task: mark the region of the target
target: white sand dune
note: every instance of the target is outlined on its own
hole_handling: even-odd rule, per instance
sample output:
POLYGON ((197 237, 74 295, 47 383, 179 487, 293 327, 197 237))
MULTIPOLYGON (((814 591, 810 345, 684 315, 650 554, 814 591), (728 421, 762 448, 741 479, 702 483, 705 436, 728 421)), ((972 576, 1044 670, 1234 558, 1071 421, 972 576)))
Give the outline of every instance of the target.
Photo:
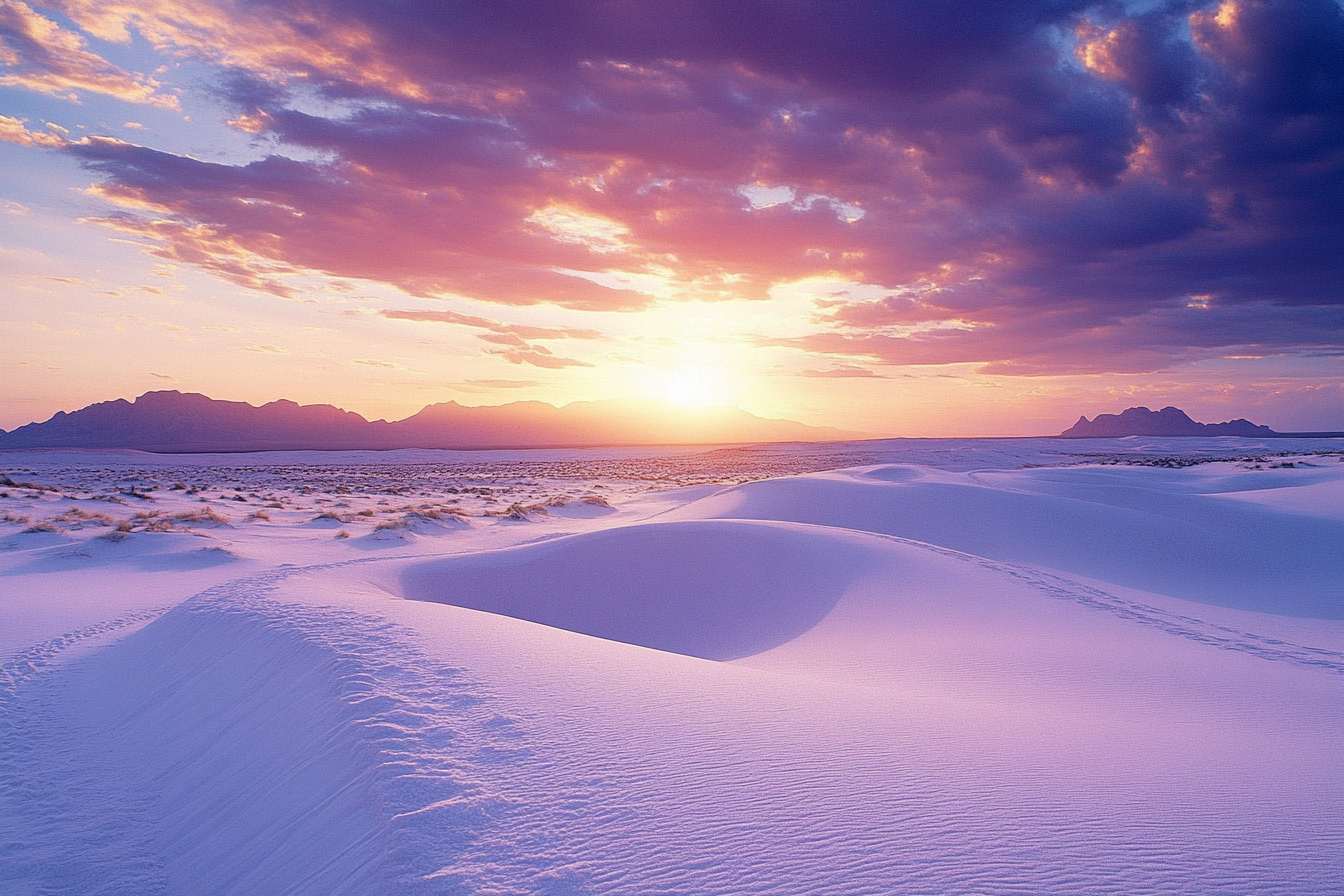
MULTIPOLYGON (((961 473, 907 466, 891 465, 741 485, 668 513, 666 519, 723 518, 785 520, 897 535, 1004 561, 1035 564, 1120 585, 1212 604, 1296 615, 1344 618, 1340 583, 1344 581, 1344 512, 1328 516, 1301 515, 1266 501, 1227 501, 1212 491, 1226 487, 1226 477, 1191 471, 1125 467, 961 473)), ((1337 471, 1324 469, 1293 478, 1314 481, 1337 471)), ((1265 480, 1250 471, 1248 489, 1265 480)))
MULTIPOLYGON (((375 520, 351 516, 348 540, 309 525, 314 510, 276 492, 271 520, 201 534, 137 533, 127 555, 100 541, 83 560, 52 561, 69 543, 0 550, 0 622, 25 621, 0 642, 0 893, 1004 893, 1338 893, 1344 890, 1344 586, 1337 559, 1344 510, 1239 495, 1336 488, 1344 469, 1329 456, 1289 470, 1216 463, 1182 469, 1092 467, 963 471, 891 462, 728 487, 627 494, 602 516, 471 517, 471 525, 374 530, 375 520), (210 568, 191 565, 205 542, 238 558, 210 568), (361 550, 376 531, 407 536, 361 550)), ((14 511, 64 510, 71 499, 41 493, 14 511)), ((345 514, 388 498, 341 496, 345 514)), ((71 530, 77 548, 97 535, 71 530)))

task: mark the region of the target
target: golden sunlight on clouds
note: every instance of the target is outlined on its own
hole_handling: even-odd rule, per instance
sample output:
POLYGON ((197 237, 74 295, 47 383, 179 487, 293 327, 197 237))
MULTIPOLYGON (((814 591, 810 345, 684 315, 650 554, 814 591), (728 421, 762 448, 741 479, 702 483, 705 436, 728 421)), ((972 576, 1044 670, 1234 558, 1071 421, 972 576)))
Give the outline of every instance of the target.
POLYGON ((0 41, 0 64, 7 71, 0 75, 0 86, 28 89, 78 103, 80 91, 103 94, 131 103, 147 104, 170 109, 179 109, 178 96, 161 92, 159 82, 142 74, 127 72, 87 49, 87 41, 78 33, 64 29, 54 21, 39 14, 26 4, 15 0, 0 0, 0 22, 15 39, 8 44, 0 41))
POLYGON ((629 229, 617 221, 558 205, 551 205, 536 211, 527 218, 526 222, 540 228, 553 238, 561 242, 576 244, 598 253, 610 253, 624 251, 630 247, 625 238, 629 233, 629 229))
POLYGON ((1113 56, 1116 39, 1116 33, 1101 27, 1089 21, 1085 21, 1076 28, 1075 35, 1077 42, 1075 53, 1078 58, 1089 71, 1107 78, 1118 77, 1119 71, 1113 56))
POLYGON ((55 132, 51 133, 30 130, 25 127, 25 120, 0 115, 0 140, 20 145, 60 147, 66 143, 64 137, 55 132))
POLYGON ((242 5, 174 0, 49 0, 49 5, 58 9, 91 35, 115 43, 130 43, 133 30, 161 52, 192 52, 226 66, 263 71, 280 81, 302 81, 313 68, 338 73, 353 83, 383 89, 396 96, 420 102, 429 98, 425 86, 378 50, 367 26, 341 22, 338 15, 300 11, 288 19, 242 5))

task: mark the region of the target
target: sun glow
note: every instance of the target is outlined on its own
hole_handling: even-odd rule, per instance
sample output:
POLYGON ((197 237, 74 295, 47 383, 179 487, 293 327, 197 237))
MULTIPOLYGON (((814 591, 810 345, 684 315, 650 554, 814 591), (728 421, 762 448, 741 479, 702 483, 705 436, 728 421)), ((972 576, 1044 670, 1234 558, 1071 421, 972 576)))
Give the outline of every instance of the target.
POLYGON ((726 398, 722 372, 715 368, 702 367, 679 367, 663 373, 658 384, 659 398, 671 404, 686 407, 706 407, 725 404, 726 398))

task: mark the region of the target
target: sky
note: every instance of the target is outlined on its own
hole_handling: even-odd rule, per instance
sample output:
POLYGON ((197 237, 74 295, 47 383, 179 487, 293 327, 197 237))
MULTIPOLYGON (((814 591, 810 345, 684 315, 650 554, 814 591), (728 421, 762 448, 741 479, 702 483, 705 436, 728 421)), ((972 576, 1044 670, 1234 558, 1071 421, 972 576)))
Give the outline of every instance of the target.
POLYGON ((1338 0, 1188 2, 857 2, 317 0, 0 0, 0 429, 102 401, 167 388, 259 404, 279 398, 337 405, 372 418, 401 419, 436 401, 480 405, 631 398, 740 407, 755 414, 887 436, 1041 435, 1060 431, 1084 415, 1175 404, 1206 423, 1245 417, 1281 430, 1344 429, 1344 5, 1338 0))

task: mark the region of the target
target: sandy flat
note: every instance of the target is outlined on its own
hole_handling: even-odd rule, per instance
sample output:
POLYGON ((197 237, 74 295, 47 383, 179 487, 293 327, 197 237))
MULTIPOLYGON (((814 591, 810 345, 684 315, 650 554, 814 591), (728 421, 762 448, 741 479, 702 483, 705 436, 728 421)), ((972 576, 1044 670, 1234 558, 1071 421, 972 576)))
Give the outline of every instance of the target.
POLYGON ((12 482, 0 500, 0 691, 7 733, 0 741, 0 893, 1344 893, 1344 505, 1344 462, 1306 446, 1230 450, 1225 439, 1089 444, 1084 458, 1053 441, 866 443, 692 452, 558 452, 462 457, 293 454, 220 459, 31 452, 0 457, 12 482))

